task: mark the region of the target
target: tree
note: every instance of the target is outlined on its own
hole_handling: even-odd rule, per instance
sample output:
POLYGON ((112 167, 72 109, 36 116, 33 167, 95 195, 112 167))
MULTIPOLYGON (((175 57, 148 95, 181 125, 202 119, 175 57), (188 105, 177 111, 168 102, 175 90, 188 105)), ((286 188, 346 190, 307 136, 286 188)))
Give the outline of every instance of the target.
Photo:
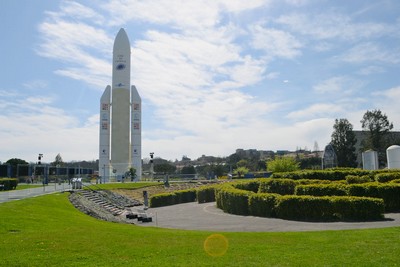
POLYGON ((241 175, 247 174, 249 171, 249 169, 245 167, 238 167, 235 171, 235 172, 238 176, 240 178, 243 176, 241 175))
POLYGON ((352 124, 346 119, 336 119, 334 126, 333 125, 334 130, 331 136, 331 144, 333 147, 336 154, 337 158, 338 167, 357 167, 357 156, 355 152, 355 145, 357 141, 354 133, 352 124))
POLYGON ((158 164, 154 166, 154 171, 158 173, 170 174, 175 172, 176 170, 176 166, 174 166, 166 162, 164 163, 158 164))
POLYGON ((290 157, 275 157, 275 159, 266 162, 267 166, 267 170, 273 172, 285 172, 296 171, 300 169, 300 164, 294 158, 290 157))
POLYGON ((60 154, 59 152, 55 158, 54 162, 51 163, 52 166, 58 166, 60 167, 64 165, 63 159, 62 158, 60 154))
POLYGON ((191 166, 186 166, 182 168, 181 173, 182 174, 196 174, 196 170, 195 170, 194 166, 193 166, 189 165, 191 166))
POLYGON ((380 167, 385 166, 386 160, 386 151, 387 142, 386 138, 389 131, 393 129, 393 123, 389 122, 387 115, 382 113, 380 110, 375 110, 371 111, 367 110, 367 111, 364 115, 362 120, 360 121, 362 125, 363 130, 368 132, 368 135, 366 139, 363 144, 363 150, 371 149, 377 151, 379 163, 380 167))
POLYGON ((130 178, 131 182, 132 181, 136 178, 136 168, 132 167, 130 167, 128 171, 125 174, 125 178, 130 178))
POLYGON ((5 163, 10 165, 12 170, 12 177, 16 177, 17 175, 17 167, 19 164, 24 165, 30 164, 26 161, 18 158, 12 158, 8 160, 5 163))

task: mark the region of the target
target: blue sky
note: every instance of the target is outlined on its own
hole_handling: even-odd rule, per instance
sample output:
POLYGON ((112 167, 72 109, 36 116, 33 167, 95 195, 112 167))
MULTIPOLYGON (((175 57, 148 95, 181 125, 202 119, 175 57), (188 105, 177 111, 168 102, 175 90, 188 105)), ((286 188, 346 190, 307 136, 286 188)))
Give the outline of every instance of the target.
POLYGON ((94 160, 98 158, 99 99, 106 86, 111 83, 111 65, 113 41, 119 29, 125 28, 131 43, 132 58, 131 81, 138 89, 143 101, 142 155, 145 159, 150 152, 167 159, 179 159, 184 155, 195 158, 202 155, 227 156, 235 152, 235 148, 270 150, 305 148, 312 149, 316 141, 321 149, 329 142, 335 118, 347 118, 356 129, 361 129, 360 121, 366 110, 381 109, 394 124, 394 130, 400 130, 400 2, 396 0, 336 0, 215 0, 203 1, 163 0, 119 0, 55 1, 5 0, 0 2, 1 55, 0 92, 0 162, 15 157, 35 162, 38 153, 44 153, 44 161, 51 162, 59 152, 64 160, 94 160))

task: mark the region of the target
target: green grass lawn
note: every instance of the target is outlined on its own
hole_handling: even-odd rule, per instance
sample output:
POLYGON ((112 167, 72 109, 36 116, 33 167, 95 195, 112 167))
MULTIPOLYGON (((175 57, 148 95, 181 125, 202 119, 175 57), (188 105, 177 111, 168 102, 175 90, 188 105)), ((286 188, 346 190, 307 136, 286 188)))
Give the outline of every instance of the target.
POLYGON ((98 184, 94 184, 88 187, 90 187, 94 189, 103 189, 107 190, 116 189, 133 189, 145 187, 150 186, 159 185, 163 183, 153 182, 127 182, 123 183, 114 183, 98 184))
POLYGON ((32 188, 43 187, 43 185, 35 184, 18 184, 15 190, 20 190, 32 188))
POLYGON ((175 230, 143 227, 99 221, 76 210, 67 199, 69 193, 59 193, 17 201, 0 204, 0 266, 395 266, 400 264, 400 227, 368 230, 305 232, 277 233, 221 233, 228 242, 217 241, 204 244, 207 239, 214 232, 175 230))

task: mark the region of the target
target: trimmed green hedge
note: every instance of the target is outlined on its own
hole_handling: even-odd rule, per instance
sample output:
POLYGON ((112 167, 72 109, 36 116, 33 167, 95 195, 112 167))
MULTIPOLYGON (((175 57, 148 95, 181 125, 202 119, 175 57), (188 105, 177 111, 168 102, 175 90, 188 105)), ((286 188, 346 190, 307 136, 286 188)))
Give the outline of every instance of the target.
POLYGON ((0 190, 15 190, 18 184, 18 179, 14 178, 0 178, 0 186, 0 190))
POLYGON ((371 176, 369 175, 358 176, 354 175, 347 175, 346 178, 346 182, 349 184, 358 184, 372 182, 371 176))
POLYGON ((295 195, 327 196, 350 196, 367 197, 380 198, 384 200, 385 208, 385 212, 393 212, 400 211, 400 184, 392 183, 380 183, 372 182, 370 183, 356 184, 352 184, 348 185, 339 183, 323 184, 298 185, 295 190, 295 195))
POLYGON ((393 180, 400 179, 400 172, 399 171, 395 172, 379 173, 375 175, 375 179, 377 182, 384 183, 389 182, 393 180))
POLYGON ((283 196, 278 199, 275 211, 278 218, 293 220, 318 221, 361 221, 383 219, 384 204, 382 199, 361 197, 349 197, 345 196, 339 197, 325 197, 303 196, 283 196))
POLYGON ((164 193, 155 195, 151 197, 150 196, 149 203, 150 207, 159 207, 178 204, 183 203, 192 202, 196 201, 196 189, 188 189, 186 190, 181 190, 170 193, 164 193))
POLYGON ((249 191, 256 193, 258 192, 260 185, 260 181, 262 180, 252 180, 248 181, 245 181, 239 182, 232 184, 233 187, 239 189, 249 191))
POLYGON ((225 212, 232 214, 241 215, 249 215, 249 206, 248 204, 250 196, 255 193, 248 191, 237 189, 230 185, 226 185, 216 190, 216 199, 217 207, 221 209, 225 212))
MULTIPOLYGON (((216 190, 216 195, 217 207, 230 214, 259 216, 264 217, 274 217, 284 219, 310 221, 361 221, 382 219, 384 210, 384 201, 378 198, 341 196, 322 197, 312 196, 284 195, 265 193, 255 193, 234 188, 232 184, 227 184, 216 190)), ((345 185, 338 184, 344 187, 345 185)))
POLYGON ((278 198, 282 196, 278 194, 261 193, 257 193, 259 194, 254 194, 249 197, 249 203, 248 201, 249 209, 249 214, 254 215, 252 216, 267 217, 276 217, 275 208, 278 198))
POLYGON ((400 184, 392 183, 383 184, 375 183, 369 183, 365 184, 358 184, 348 185, 348 194, 352 196, 359 196, 379 198, 383 199, 385 204, 385 212, 395 212, 400 211, 400 184))
POLYGON ((260 184, 259 188, 258 193, 276 193, 282 195, 293 195, 295 190, 296 184, 295 180, 289 179, 267 179, 261 181, 260 184))
POLYGON ((359 176, 368 175, 372 172, 371 171, 359 169, 337 168, 333 169, 325 170, 317 170, 299 171, 293 172, 277 173, 273 173, 272 178, 286 178, 295 180, 306 179, 327 180, 332 181, 345 180, 346 176, 351 175, 359 176))
POLYGON ((197 189, 197 199, 198 203, 202 203, 213 202, 215 201, 215 191, 216 185, 212 185, 214 186, 207 186, 201 187, 197 189))
POLYGON ((322 196, 344 196, 348 195, 347 186, 343 184, 331 183, 329 184, 320 184, 300 185, 296 186, 295 191, 295 195, 303 195, 322 196))

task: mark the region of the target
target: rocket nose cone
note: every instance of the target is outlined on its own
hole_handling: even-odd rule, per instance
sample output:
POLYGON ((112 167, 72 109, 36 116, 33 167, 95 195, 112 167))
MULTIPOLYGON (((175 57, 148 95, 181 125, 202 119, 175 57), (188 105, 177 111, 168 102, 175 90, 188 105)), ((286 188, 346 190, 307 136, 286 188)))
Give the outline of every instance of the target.
POLYGON ((118 33, 115 39, 114 44, 114 50, 125 50, 129 49, 130 51, 130 43, 127 35, 124 29, 122 28, 121 28, 118 33))

